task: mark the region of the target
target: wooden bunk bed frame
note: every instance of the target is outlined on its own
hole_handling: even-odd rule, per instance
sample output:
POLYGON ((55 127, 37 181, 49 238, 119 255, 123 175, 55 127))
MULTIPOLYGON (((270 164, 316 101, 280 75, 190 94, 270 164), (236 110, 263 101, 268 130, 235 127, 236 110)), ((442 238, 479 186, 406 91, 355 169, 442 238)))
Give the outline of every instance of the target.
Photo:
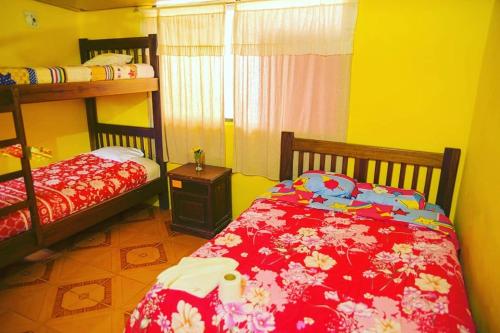
POLYGON ((413 171, 411 175, 411 189, 417 189, 419 182, 419 176, 421 169, 425 169, 425 184, 423 190, 428 201, 432 183, 436 178, 435 169, 441 169, 435 202, 449 215, 452 205, 453 196, 461 151, 456 148, 445 148, 444 153, 439 153, 389 148, 309 139, 295 138, 293 132, 282 132, 281 141, 280 172, 280 181, 294 178, 294 168, 295 164, 298 176, 306 170, 339 171, 347 175, 349 170, 353 171, 351 176, 361 182, 366 182, 368 178, 373 179, 373 183, 404 188, 407 181, 406 173, 409 165, 413 167, 413 171), (383 174, 382 165, 386 165, 385 182, 382 178, 383 174), (394 174, 395 166, 399 166, 399 174, 394 174), (372 167, 368 167, 371 160, 375 163, 372 167), (328 155, 330 163, 326 164, 328 155))
POLYGON ((161 209, 167 209, 169 204, 164 153, 158 73, 157 40, 155 35, 142 37, 92 40, 86 39, 79 39, 81 61, 84 62, 97 54, 109 52, 131 54, 135 63, 150 63, 154 69, 155 78, 74 83, 19 85, 0 88, 0 112, 12 112, 16 131, 16 138, 0 141, 0 148, 15 144, 21 144, 25 153, 21 160, 22 170, 0 176, 0 182, 24 176, 27 193, 27 201, 0 209, 0 217, 22 208, 30 207, 32 229, 0 242, 0 268, 14 262, 39 249, 46 247, 113 216, 158 194, 161 209), (90 145, 92 150, 107 146, 121 146, 138 148, 145 152, 145 156, 156 161, 160 166, 160 177, 128 192, 73 214, 48 225, 40 225, 28 156, 28 150, 20 105, 27 103, 34 103, 85 98, 85 103, 89 133, 90 145), (96 97, 135 93, 146 92, 151 94, 153 127, 143 127, 105 124, 98 121, 96 97))

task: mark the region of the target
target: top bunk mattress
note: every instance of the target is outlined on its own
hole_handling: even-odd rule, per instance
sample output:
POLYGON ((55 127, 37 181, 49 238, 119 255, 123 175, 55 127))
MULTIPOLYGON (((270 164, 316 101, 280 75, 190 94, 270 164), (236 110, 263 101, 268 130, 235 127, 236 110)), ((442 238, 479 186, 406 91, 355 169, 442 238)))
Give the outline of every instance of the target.
POLYGON ((0 85, 43 84, 101 81, 148 78, 153 78, 155 74, 153 67, 148 64, 128 64, 124 65, 85 66, 66 66, 44 67, 22 67, 16 68, 12 67, 0 67, 0 85))

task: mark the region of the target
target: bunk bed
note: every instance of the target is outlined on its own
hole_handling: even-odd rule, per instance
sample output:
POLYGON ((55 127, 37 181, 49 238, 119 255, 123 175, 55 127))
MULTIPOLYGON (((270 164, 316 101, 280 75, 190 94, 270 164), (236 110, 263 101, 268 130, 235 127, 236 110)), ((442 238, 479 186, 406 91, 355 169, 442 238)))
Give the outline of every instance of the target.
POLYGON ((11 113, 17 137, 0 141, 0 148, 16 145, 20 145, 22 150, 21 162, 22 170, 0 175, 0 184, 23 177, 27 200, 0 208, 0 218, 21 209, 30 209, 31 228, 15 236, 0 241, 0 268, 9 264, 41 248, 46 247, 102 221, 154 196, 158 195, 161 208, 168 208, 169 204, 164 157, 158 70, 157 43, 156 34, 145 37, 91 40, 87 39, 79 39, 80 55, 82 63, 97 55, 105 53, 118 53, 132 55, 134 63, 149 63, 153 68, 155 77, 135 79, 103 81, 13 85, 8 87, 0 87, 0 113, 11 113), (156 162, 159 166, 160 177, 148 181, 138 187, 64 217, 53 223, 41 225, 39 215, 29 160, 29 149, 27 145, 21 109, 22 104, 65 100, 84 99, 85 104, 91 150, 112 146, 130 147, 140 149, 146 157, 156 162), (152 103, 152 127, 129 126, 100 123, 98 119, 96 97, 137 93, 149 93, 152 103))

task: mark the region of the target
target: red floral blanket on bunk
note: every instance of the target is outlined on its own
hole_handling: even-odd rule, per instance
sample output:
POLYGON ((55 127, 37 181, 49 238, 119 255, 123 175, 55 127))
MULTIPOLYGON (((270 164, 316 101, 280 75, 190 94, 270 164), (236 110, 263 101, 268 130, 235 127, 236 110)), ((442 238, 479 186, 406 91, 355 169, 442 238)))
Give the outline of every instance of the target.
POLYGON ((160 283, 155 284, 132 313, 126 332, 254 332, 258 333, 281 332, 473 332, 474 327, 469 309, 455 244, 448 234, 419 225, 391 220, 360 216, 353 212, 345 213, 312 208, 295 203, 260 198, 224 231, 192 255, 198 257, 231 257, 240 263, 237 269, 246 281, 242 301, 224 304, 219 301, 217 288, 202 299, 184 292, 164 288, 160 283))
MULTIPOLYGON (((38 211, 42 225, 49 224, 76 212, 135 188, 146 182, 146 170, 140 164, 130 161, 122 163, 106 159, 103 159, 91 154, 82 154, 71 159, 52 164, 32 171, 37 201, 38 211)), ((11 237, 29 229, 31 225, 29 211, 24 209, 0 218, 0 240, 11 237)), ((0 208, 27 199, 23 179, 17 179, 0 184, 0 208)))

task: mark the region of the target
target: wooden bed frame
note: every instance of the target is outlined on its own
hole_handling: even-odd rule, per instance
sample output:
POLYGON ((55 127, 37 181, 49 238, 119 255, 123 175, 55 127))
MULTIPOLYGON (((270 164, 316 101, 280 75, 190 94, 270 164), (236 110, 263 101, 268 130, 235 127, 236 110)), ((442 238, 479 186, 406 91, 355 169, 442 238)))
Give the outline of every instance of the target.
POLYGON ((419 189, 419 174, 421 169, 426 169, 423 191, 428 201, 432 183, 436 180, 434 169, 441 169, 435 202, 449 215, 451 209, 461 150, 454 148, 445 148, 444 153, 438 153, 408 150, 388 148, 309 139, 295 138, 293 132, 282 132, 281 141, 280 172, 280 180, 294 179, 294 165, 297 171, 296 175, 300 175, 306 170, 338 171, 347 175, 352 170, 351 176, 361 182, 365 182, 369 179, 372 183, 381 184, 383 172, 382 167, 386 168, 386 175, 384 185, 394 186, 404 188, 405 182, 409 182, 406 172, 409 166, 413 168, 413 172, 411 176, 411 189, 419 189), (399 174, 394 174, 395 165, 399 167, 399 174), (327 156, 330 163, 327 163, 327 156), (307 163, 307 167, 303 166, 307 163))
POLYGON ((163 141, 158 73, 157 40, 155 34, 144 37, 92 40, 79 39, 81 63, 98 54, 107 52, 133 54, 134 63, 149 63, 154 67, 155 78, 74 83, 27 85, 18 85, 0 88, 0 112, 13 112, 17 138, 8 140, 0 141, 0 147, 15 144, 21 144, 24 152, 28 151, 25 137, 20 104, 73 99, 85 99, 91 150, 113 145, 138 148, 145 152, 145 156, 156 161, 160 166, 160 177, 138 188, 73 214, 48 225, 40 225, 32 183, 29 161, 25 155, 22 160, 23 170, 0 176, 1 182, 23 176, 27 185, 27 200, 18 206, 14 205, 0 209, 0 216, 6 215, 15 210, 30 207, 32 229, 0 242, 0 268, 9 264, 39 249, 50 245, 81 231, 158 194, 161 208, 167 209, 169 205, 166 170, 166 164, 163 157, 163 141), (126 94, 145 92, 151 93, 153 127, 143 127, 105 124, 98 121, 96 102, 96 97, 126 94))

